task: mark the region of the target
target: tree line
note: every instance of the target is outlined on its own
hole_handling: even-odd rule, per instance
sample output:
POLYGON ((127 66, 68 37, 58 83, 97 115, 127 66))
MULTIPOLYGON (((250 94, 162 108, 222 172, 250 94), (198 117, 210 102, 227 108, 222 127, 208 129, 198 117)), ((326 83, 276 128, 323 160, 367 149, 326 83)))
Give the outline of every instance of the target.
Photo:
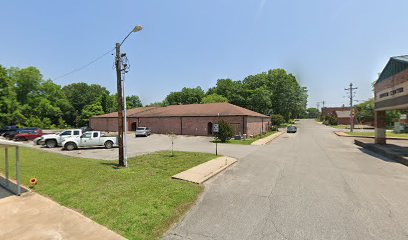
MULTIPOLYGON (((20 69, 14 67, 6 68, 0 65, 0 127, 10 125, 26 126, 44 128, 65 128, 69 126, 82 126, 87 125, 91 116, 117 111, 117 107, 116 94, 112 94, 104 87, 98 84, 74 83, 62 87, 51 80, 44 80, 42 75, 38 69, 34 67, 29 67, 20 69)), ((141 107, 142 105, 138 96, 127 96, 127 108, 141 107)))
MULTIPOLYGON (((89 119, 93 116, 117 111, 117 94, 111 94, 105 87, 98 84, 89 84, 82 82, 70 84, 62 87, 51 80, 44 80, 39 70, 35 67, 19 68, 12 67, 6 68, 0 65, 0 127, 8 125, 30 126, 44 128, 65 128, 69 126, 81 126, 88 125, 89 119)), ((306 109, 307 101, 307 89, 299 84, 294 75, 288 73, 282 69, 276 69, 246 77, 242 80, 219 79, 215 86, 205 91, 201 87, 189 88, 185 87, 179 91, 169 93, 163 101, 152 103, 145 106, 163 106, 185 104, 228 102, 267 115, 281 114, 285 119, 305 117, 307 113, 306 109)), ((126 96, 128 109, 143 106, 138 96, 126 96)))
POLYGON ((273 69, 259 74, 247 76, 243 80, 219 79, 214 87, 210 88, 206 93, 201 87, 191 88, 184 88, 176 92, 172 92, 161 102, 156 102, 148 106, 162 106, 182 104, 211 103, 218 102, 227 102, 261 113, 268 115, 273 115, 277 114, 281 115, 287 120, 291 118, 300 118, 306 116, 307 98, 308 98, 307 89, 299 84, 294 75, 288 73, 282 69, 273 69))

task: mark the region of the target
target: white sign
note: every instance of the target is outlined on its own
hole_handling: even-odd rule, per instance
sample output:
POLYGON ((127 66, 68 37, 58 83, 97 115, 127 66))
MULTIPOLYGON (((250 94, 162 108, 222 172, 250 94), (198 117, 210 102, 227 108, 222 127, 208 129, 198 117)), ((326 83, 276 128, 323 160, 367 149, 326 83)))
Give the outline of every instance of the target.
POLYGON ((407 114, 401 114, 400 117, 401 120, 406 120, 407 118, 407 114))
POLYGON ((213 124, 212 128, 212 132, 214 133, 218 133, 219 131, 219 124, 213 124))

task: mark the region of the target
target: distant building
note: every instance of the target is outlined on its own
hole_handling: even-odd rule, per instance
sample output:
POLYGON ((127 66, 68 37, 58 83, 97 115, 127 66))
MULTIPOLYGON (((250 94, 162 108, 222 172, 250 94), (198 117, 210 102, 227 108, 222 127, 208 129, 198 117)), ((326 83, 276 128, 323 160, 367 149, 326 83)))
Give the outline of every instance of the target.
POLYGON ((408 55, 403 56, 391 57, 387 64, 379 76, 378 80, 374 83, 375 103, 375 142, 379 144, 386 144, 385 131, 386 128, 385 123, 385 111, 392 110, 408 110, 408 55))
MULTIPOLYGON (((349 125, 350 123, 350 107, 325 107, 321 109, 321 114, 323 118, 327 117, 328 116, 335 116, 337 119, 337 124, 342 125, 349 125)), ((356 124, 356 119, 354 116, 353 121, 354 121, 353 124, 356 124)))
MULTIPOLYGON (((184 135, 207 136, 212 135, 212 125, 218 121, 223 120, 233 126, 235 134, 258 135, 269 130, 271 125, 271 121, 270 117, 238 106, 227 103, 213 103, 211 104, 202 104, 174 105, 166 107, 156 107, 136 108, 127 111, 127 119, 128 131, 133 131, 138 127, 147 127, 151 129, 152 133, 163 134, 168 134, 172 133, 180 135, 184 135)), ((93 117, 90 120, 90 125, 93 129, 103 131, 109 131, 113 132, 117 130, 118 123, 117 112, 93 117)))

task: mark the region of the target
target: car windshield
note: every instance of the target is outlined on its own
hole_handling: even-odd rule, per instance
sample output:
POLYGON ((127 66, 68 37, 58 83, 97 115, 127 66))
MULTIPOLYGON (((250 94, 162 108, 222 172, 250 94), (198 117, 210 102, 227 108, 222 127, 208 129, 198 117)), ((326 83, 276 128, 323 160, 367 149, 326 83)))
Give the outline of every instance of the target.
POLYGON ((143 127, 139 127, 135 130, 140 131, 146 130, 147 129, 143 127))

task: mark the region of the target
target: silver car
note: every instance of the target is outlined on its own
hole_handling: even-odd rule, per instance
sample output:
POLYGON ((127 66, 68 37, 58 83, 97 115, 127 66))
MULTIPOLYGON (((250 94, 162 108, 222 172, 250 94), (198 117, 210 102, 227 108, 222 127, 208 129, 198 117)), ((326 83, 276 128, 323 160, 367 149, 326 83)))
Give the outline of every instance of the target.
POLYGON ((137 127, 136 130, 135 135, 136 137, 141 136, 146 136, 146 137, 150 135, 151 134, 151 130, 149 128, 145 127, 137 127))

